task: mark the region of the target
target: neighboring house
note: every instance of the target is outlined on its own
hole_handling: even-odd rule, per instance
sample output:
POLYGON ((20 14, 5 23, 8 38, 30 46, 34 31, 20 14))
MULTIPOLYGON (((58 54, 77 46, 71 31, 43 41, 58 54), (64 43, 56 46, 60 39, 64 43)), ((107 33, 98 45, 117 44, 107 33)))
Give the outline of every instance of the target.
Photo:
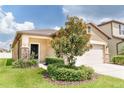
POLYGON ((109 46, 110 58, 111 58, 116 55, 121 53, 122 51, 123 46, 124 48, 124 23, 119 21, 114 20, 110 20, 112 21, 105 22, 98 25, 99 28, 111 38, 111 40, 110 38, 108 42, 109 46))
MULTIPOLYGON (((44 62, 46 57, 50 56, 54 56, 55 55, 55 51, 54 50, 51 46, 52 35, 54 35, 57 31, 55 30, 47 29, 44 29, 40 30, 36 30, 18 31, 16 34, 14 41, 12 45, 12 51, 13 59, 17 59, 22 58, 26 59, 30 57, 28 56, 33 52, 38 55, 35 56, 36 60, 37 58, 40 62, 44 62)), ((109 62, 109 57, 108 44, 108 40, 111 38, 104 33, 95 25, 91 23, 89 23, 88 26, 88 33, 92 34, 91 35, 90 43, 91 43, 93 47, 87 52, 83 55, 79 57, 77 57, 77 60, 76 65, 81 65, 83 63, 90 63, 90 62, 95 64, 109 62)))
POLYGON ((95 64, 108 63, 109 61, 109 55, 108 44, 108 40, 111 38, 102 31, 95 25, 96 24, 90 23, 88 25, 88 33, 92 34, 91 35, 90 44, 92 44, 92 48, 83 55, 82 56, 78 56, 77 59, 76 65, 78 66, 84 64, 95 64))
POLYGON ((0 58, 12 58, 12 52, 0 52, 0 58))
POLYGON ((2 48, 0 48, 0 58, 12 58, 12 52, 9 50, 2 48))
POLYGON ((0 52, 9 52, 7 49, 1 48, 0 47, 0 52))

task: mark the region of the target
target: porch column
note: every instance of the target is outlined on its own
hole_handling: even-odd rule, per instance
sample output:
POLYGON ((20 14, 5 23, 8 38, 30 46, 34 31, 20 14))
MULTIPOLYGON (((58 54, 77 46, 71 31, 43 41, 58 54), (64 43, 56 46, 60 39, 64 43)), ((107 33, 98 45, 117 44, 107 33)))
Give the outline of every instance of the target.
POLYGON ((29 57, 29 37, 25 35, 22 35, 22 41, 21 54, 21 58, 25 60, 27 60, 29 57))

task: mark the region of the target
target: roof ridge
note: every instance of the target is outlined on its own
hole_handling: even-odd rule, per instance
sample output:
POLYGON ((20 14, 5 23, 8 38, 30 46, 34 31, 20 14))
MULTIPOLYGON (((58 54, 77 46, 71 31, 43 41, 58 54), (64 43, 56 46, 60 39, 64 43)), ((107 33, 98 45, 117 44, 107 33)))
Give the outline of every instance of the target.
POLYGON ((105 21, 97 25, 98 26, 100 26, 113 22, 121 24, 124 24, 124 22, 118 20, 112 19, 113 20, 105 21))

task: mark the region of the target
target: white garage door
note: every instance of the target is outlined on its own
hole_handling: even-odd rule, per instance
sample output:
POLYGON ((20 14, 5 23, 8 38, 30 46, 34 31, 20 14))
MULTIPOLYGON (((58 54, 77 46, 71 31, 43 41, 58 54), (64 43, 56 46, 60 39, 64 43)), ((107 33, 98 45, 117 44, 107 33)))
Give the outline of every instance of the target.
POLYGON ((88 65, 92 64, 90 65, 95 64, 99 64, 103 63, 103 45, 93 45, 92 49, 91 49, 83 55, 78 57, 77 58, 76 62, 76 66, 79 66, 83 64, 88 64, 88 65))

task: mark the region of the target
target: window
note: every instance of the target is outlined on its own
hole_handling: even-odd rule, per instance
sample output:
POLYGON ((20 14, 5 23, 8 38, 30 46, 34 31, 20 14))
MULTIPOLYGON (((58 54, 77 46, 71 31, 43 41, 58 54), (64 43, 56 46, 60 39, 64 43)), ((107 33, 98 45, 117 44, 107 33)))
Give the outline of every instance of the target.
POLYGON ((124 35, 124 25, 120 24, 119 25, 119 33, 120 35, 124 35))
POLYGON ((92 28, 88 26, 88 33, 90 33, 92 29, 90 29, 92 28))

